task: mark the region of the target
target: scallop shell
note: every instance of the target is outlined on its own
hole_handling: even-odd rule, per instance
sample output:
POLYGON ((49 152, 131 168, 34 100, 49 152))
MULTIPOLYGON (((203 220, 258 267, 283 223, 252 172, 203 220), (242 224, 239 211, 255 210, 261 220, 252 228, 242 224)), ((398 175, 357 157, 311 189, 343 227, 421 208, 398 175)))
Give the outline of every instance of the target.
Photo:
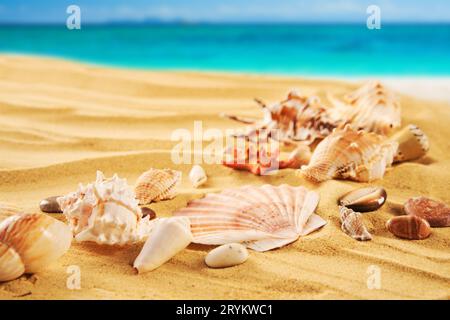
POLYGON ((190 224, 189 219, 183 217, 160 218, 158 219, 152 231, 143 248, 133 264, 134 268, 140 273, 154 270, 169 260, 179 252, 188 246, 192 241, 192 235, 190 229, 190 224))
POLYGON ((429 148, 429 142, 428 138, 424 132, 418 127, 416 125, 410 124, 392 136, 391 140, 398 142, 399 146, 394 158, 394 162, 398 162, 412 160, 417 159, 423 156, 428 152, 429 148))
POLYGON ((206 183, 207 179, 206 173, 202 167, 198 165, 194 165, 191 170, 189 174, 189 178, 194 188, 197 188, 205 183, 206 183))
POLYGON ((393 141, 386 141, 384 137, 373 133, 368 133, 364 131, 355 131, 348 125, 343 129, 335 129, 332 134, 319 143, 312 156, 309 165, 302 167, 301 172, 306 178, 316 182, 320 182, 335 178, 348 179, 362 182, 366 182, 382 178, 385 172, 386 168, 392 164, 394 155, 398 146, 397 142, 393 141))
POLYGON ((339 206, 340 214, 341 225, 341 229, 348 235, 354 239, 361 241, 371 240, 372 238, 371 234, 367 230, 362 221, 362 217, 361 213, 353 211, 352 209, 347 208, 343 206, 339 206))
POLYGON ((174 216, 185 216, 189 218, 191 223, 191 228, 195 243, 214 245, 220 245, 234 242, 243 243, 249 248, 258 251, 265 251, 284 246, 297 240, 299 236, 306 235, 327 224, 322 218, 313 213, 318 203, 319 197, 317 193, 309 190, 302 186, 294 187, 285 184, 280 186, 265 185, 260 187, 246 186, 235 189, 228 189, 218 194, 207 194, 204 198, 190 201, 186 207, 175 212, 174 216))
POLYGON ((5 219, 0 225, 0 281, 7 281, 15 279, 26 273, 34 273, 41 270, 67 252, 70 246, 72 238, 72 234, 68 226, 61 222, 49 216, 42 214, 17 214, 5 219))
POLYGON ((151 227, 149 216, 143 217, 134 193, 132 189, 127 183, 126 179, 120 179, 116 174, 111 178, 105 179, 104 174, 98 170, 96 181, 86 186, 80 185, 79 190, 57 199, 70 226, 77 242, 90 241, 100 244, 115 245, 121 245, 138 242, 144 239, 150 233, 151 227))
POLYGON ((330 111, 332 117, 338 120, 344 120, 344 124, 352 124, 355 128, 386 135, 394 128, 399 127, 401 123, 401 107, 399 102, 393 93, 376 80, 365 84, 353 92, 344 96, 343 102, 329 94, 329 99, 335 108, 330 111))
POLYGON ((152 168, 141 175, 137 180, 135 188, 136 196, 139 201, 139 204, 143 205, 163 200, 173 199, 176 195, 176 188, 181 181, 182 172, 169 169, 160 170, 152 168))

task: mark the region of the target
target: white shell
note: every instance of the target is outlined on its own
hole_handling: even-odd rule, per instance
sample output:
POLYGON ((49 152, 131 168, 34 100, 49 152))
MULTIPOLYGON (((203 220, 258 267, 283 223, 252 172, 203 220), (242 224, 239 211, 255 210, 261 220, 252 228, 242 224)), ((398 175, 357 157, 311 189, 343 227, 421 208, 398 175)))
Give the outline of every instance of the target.
POLYGON ((199 165, 194 165, 191 170, 189 174, 189 178, 194 188, 197 188, 202 185, 207 181, 207 177, 205 172, 203 168, 199 165))
POLYGON ((192 241, 192 237, 189 219, 182 217, 173 217, 169 218, 165 218, 157 219, 153 230, 145 243, 143 248, 134 262, 133 267, 140 273, 151 271, 159 267, 189 245, 192 241))
POLYGON ((232 243, 228 244, 225 244, 216 248, 212 250, 206 255, 205 260, 206 265, 212 268, 224 268, 234 266, 242 263, 247 260, 249 255, 246 247, 241 244, 237 243, 232 243))
POLYGON ((68 251, 72 238, 72 234, 68 226, 61 222, 49 216, 42 214, 18 214, 5 219, 0 225, 0 281, 7 281, 15 279, 19 277, 24 273, 34 273, 46 267, 68 251))
POLYGON ((142 213, 134 194, 133 190, 127 183, 125 179, 121 179, 116 175, 108 179, 105 178, 102 172, 98 171, 96 181, 86 186, 80 185, 78 191, 59 198, 57 200, 74 234, 76 241, 80 242, 87 241, 92 241, 99 244, 118 245, 133 243, 143 240, 150 232, 152 224, 149 219, 149 216, 142 218, 142 213))
POLYGON ((301 236, 306 235, 322 227, 326 222, 320 217, 313 213, 318 203, 319 198, 318 194, 303 187, 293 187, 285 184, 280 186, 267 185, 259 186, 246 186, 234 189, 227 189, 217 194, 213 193, 207 194, 204 198, 190 201, 186 207, 174 212, 174 216, 184 216, 190 218, 191 228, 195 243, 214 245, 221 245, 235 242, 244 243, 247 247, 257 251, 265 251, 281 247, 295 241, 301 236))

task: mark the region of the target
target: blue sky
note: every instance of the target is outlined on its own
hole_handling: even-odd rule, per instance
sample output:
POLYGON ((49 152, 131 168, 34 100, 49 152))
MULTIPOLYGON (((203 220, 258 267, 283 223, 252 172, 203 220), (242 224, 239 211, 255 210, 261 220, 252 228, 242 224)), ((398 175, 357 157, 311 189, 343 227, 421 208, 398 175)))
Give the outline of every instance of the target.
POLYGON ((381 17, 383 22, 450 22, 450 0, 313 0, 143 0, 4 0, 0 0, 0 23, 64 23, 67 17, 66 7, 71 4, 77 4, 81 9, 83 23, 97 23, 122 20, 139 21, 150 19, 155 19, 167 21, 176 20, 181 20, 189 22, 298 22, 365 22, 367 17, 366 8, 373 3, 381 8, 381 17))

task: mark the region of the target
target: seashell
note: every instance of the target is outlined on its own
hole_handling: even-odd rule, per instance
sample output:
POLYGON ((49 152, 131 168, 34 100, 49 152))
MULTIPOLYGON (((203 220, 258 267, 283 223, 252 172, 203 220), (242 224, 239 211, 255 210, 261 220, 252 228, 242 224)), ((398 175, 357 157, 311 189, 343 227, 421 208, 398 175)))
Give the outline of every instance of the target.
POLYGON ((239 243, 231 243, 229 244, 225 244, 216 248, 212 250, 206 255, 205 260, 206 265, 212 268, 224 268, 234 266, 242 263, 247 260, 249 255, 246 247, 239 243))
POLYGON ((199 165, 194 165, 191 170, 189 174, 189 178, 194 188, 197 188, 202 185, 207 181, 207 177, 205 172, 203 168, 199 165))
POLYGON ((179 252, 188 246, 192 241, 192 235, 190 229, 190 224, 189 219, 182 217, 173 217, 169 218, 162 218, 157 220, 153 229, 143 248, 134 262, 133 267, 140 273, 154 270, 169 260, 179 252))
POLYGON ((321 182, 326 180, 335 178, 348 179, 363 182, 368 182, 373 180, 382 178, 385 172, 386 168, 392 164, 393 158, 398 146, 397 142, 391 141, 386 141, 384 137, 376 134, 363 131, 355 131, 348 125, 343 129, 338 129, 318 144, 312 155, 309 165, 302 167, 301 172, 306 178, 316 182, 321 182))
POLYGON ((428 138, 422 130, 416 126, 412 124, 410 124, 392 136, 390 140, 398 142, 399 146, 397 152, 394 157, 394 162, 398 162, 412 160, 417 159, 423 156, 428 152, 429 148, 429 142, 428 138))
POLYGON ((40 203, 40 209, 42 212, 49 213, 62 213, 62 211, 58 202, 57 203, 57 198, 59 198, 59 196, 53 196, 42 200, 40 203))
POLYGON ((415 197, 415 198, 408 199, 404 205, 404 209, 407 214, 417 216, 425 220, 429 223, 431 227, 446 227, 450 226, 450 207, 444 203, 440 202, 424 197, 415 197))
POLYGON ((17 278, 26 273, 34 273, 41 270, 67 252, 70 246, 72 238, 72 234, 68 226, 61 222, 49 216, 42 214, 18 214, 9 217, 0 223, 0 281, 9 281, 17 278))
POLYGON ((139 204, 143 205, 159 201, 173 199, 176 195, 176 188, 181 181, 182 172, 169 169, 160 170, 152 168, 141 175, 137 180, 135 188, 136 197, 139 201, 139 204))
POLYGON ((16 206, 12 204, 4 202, 0 202, 0 222, 5 219, 13 215, 19 214, 23 213, 23 210, 16 206))
POLYGON ((265 251, 281 247, 295 241, 301 236, 306 235, 318 229, 326 224, 324 220, 313 213, 318 203, 319 196, 316 192, 310 191, 303 186, 293 187, 285 184, 280 186, 265 185, 257 187, 253 186, 246 186, 234 189, 228 189, 218 194, 207 194, 204 198, 190 201, 186 207, 174 212, 174 216, 185 216, 189 218, 191 223, 191 230, 194 237, 193 243, 213 245, 221 245, 236 242, 245 244, 249 248, 258 251, 265 251))
POLYGON ((150 208, 144 207, 141 208, 142 216, 144 219, 147 216, 149 216, 149 219, 152 220, 156 218, 156 214, 155 211, 150 208))
POLYGON ((102 172, 98 171, 96 181, 85 186, 80 184, 78 191, 59 198, 57 200, 71 228, 77 242, 90 241, 100 244, 115 245, 123 245, 140 241, 147 237, 150 232, 152 224, 150 222, 149 216, 143 217, 134 193, 132 189, 127 183, 126 179, 121 179, 116 175, 106 180, 102 172))
POLYGON ((339 204, 346 207, 358 212, 366 212, 373 211, 378 209, 385 203, 387 196, 385 189, 381 187, 367 187, 365 188, 361 188, 351 191, 343 196, 339 200, 339 204))
POLYGON ((334 107, 329 112, 336 121, 343 121, 343 124, 351 124, 355 128, 384 135, 388 134, 392 129, 400 126, 401 122, 401 107, 399 102, 393 93, 377 81, 372 81, 365 84, 356 90, 344 96, 342 101, 331 95, 327 96, 334 107))
POLYGON ((361 241, 371 240, 372 238, 371 234, 367 230, 362 221, 362 217, 361 213, 353 211, 353 210, 344 206, 339 206, 340 214, 341 225, 341 229, 348 235, 354 239, 361 241))
POLYGON ((417 216, 413 215, 406 215, 404 216, 398 216, 391 219, 387 221, 386 226, 389 231, 396 236, 402 238, 413 240, 419 240, 427 238, 431 233, 431 229, 429 223, 425 220, 417 216))

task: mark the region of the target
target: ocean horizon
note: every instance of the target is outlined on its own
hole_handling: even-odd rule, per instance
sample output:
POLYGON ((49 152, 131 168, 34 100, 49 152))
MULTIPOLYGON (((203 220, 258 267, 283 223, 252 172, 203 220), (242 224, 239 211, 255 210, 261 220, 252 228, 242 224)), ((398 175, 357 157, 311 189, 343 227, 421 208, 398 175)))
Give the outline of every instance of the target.
POLYGON ((199 24, 173 23, 174 24, 113 22, 105 24, 83 24, 81 30, 68 30, 65 25, 0 25, 0 53, 50 56, 101 65, 139 69, 216 71, 221 72, 243 72, 286 75, 351 77, 378 76, 450 76, 450 71, 450 23, 397 23, 383 24, 380 30, 369 30, 364 23, 350 23, 340 24, 330 23, 270 24, 262 23, 242 24, 238 23, 218 24, 203 23, 199 24))

